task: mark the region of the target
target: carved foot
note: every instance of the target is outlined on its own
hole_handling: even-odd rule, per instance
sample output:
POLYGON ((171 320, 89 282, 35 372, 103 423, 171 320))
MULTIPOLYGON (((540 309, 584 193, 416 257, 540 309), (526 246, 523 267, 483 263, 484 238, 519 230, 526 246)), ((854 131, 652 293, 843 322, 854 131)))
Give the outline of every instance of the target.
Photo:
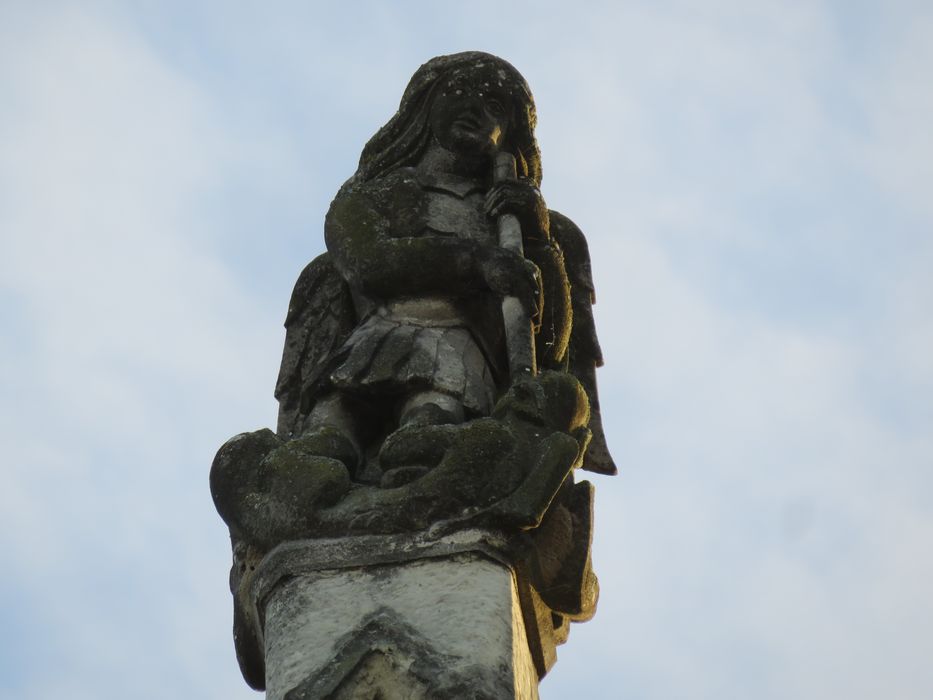
POLYGON ((461 430, 460 426, 450 425, 428 425, 422 426, 410 425, 401 428, 389 435, 380 449, 379 456, 380 465, 386 476, 402 468, 419 467, 425 473, 439 464, 461 430))
POLYGON ((311 428, 299 437, 288 444, 295 450, 309 456, 325 457, 339 461, 352 473, 358 469, 361 463, 361 452, 355 441, 341 430, 329 425, 318 425, 311 428))

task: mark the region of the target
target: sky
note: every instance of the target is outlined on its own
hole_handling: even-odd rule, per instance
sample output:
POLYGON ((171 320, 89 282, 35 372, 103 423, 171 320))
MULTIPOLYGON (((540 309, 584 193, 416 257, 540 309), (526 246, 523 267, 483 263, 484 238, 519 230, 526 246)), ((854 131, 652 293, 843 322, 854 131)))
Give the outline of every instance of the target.
POLYGON ((606 362, 599 375, 603 417, 620 476, 592 477, 597 489, 594 561, 602 591, 596 619, 576 626, 541 688, 542 698, 721 699, 930 698, 933 694, 933 265, 933 5, 910 1, 502 2, 32 2, 0 1, 0 512, 0 699, 259 698, 240 678, 232 644, 228 536, 210 500, 207 476, 215 450, 235 433, 276 425, 275 385, 290 290, 302 267, 322 250, 323 215, 367 139, 390 117, 413 70, 434 55, 476 49, 501 55, 522 71, 536 96, 547 204, 572 218, 588 236, 597 288, 597 322, 606 362))

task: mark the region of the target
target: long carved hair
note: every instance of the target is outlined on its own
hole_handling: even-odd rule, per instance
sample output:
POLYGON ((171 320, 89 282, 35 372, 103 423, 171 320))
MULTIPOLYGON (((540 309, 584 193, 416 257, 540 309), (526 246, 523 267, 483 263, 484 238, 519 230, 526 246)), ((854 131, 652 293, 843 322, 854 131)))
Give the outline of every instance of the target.
POLYGON ((512 101, 512 118, 502 147, 515 156, 519 176, 531 179, 537 185, 541 185, 541 155, 534 135, 536 112, 533 97, 525 80, 511 64, 495 56, 481 52, 464 52, 433 58, 421 66, 412 77, 402 97, 397 113, 371 138, 362 151, 357 171, 347 184, 364 182, 379 178, 399 168, 415 166, 429 146, 432 135, 429 120, 429 113, 437 88, 452 72, 472 67, 493 66, 499 68, 504 76, 512 101))

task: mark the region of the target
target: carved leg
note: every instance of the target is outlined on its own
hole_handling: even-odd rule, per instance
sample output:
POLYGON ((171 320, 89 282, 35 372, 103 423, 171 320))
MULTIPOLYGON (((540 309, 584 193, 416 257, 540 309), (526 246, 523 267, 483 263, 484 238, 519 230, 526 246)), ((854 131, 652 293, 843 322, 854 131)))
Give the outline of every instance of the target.
POLYGON ((380 484, 389 488, 400 486, 422 476, 438 464, 457 433, 456 426, 464 421, 464 407, 457 399, 437 391, 424 391, 407 397, 400 408, 399 428, 388 436, 379 453, 380 466, 384 472, 380 484))
POLYGON ((352 475, 358 470, 362 461, 362 456, 357 419, 352 400, 341 393, 332 393, 318 400, 308 417, 302 435, 298 438, 307 450, 321 456, 333 458, 345 464, 352 475))
POLYGON ((453 424, 463 423, 465 417, 463 404, 453 397, 437 391, 424 391, 409 396, 402 406, 400 413, 399 427, 453 424))

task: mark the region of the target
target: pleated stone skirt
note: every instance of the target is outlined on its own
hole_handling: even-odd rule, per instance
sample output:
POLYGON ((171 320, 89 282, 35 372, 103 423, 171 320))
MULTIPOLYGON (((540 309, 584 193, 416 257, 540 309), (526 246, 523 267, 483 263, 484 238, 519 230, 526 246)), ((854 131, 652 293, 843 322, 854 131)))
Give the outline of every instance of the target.
POLYGON ((410 320, 401 320, 376 313, 366 319, 350 336, 335 356, 336 366, 330 371, 330 380, 335 387, 351 392, 366 392, 372 390, 381 394, 391 393, 406 396, 417 391, 432 390, 447 394, 459 400, 468 411, 480 415, 489 415, 495 400, 496 386, 492 373, 484 355, 470 331, 461 325, 426 325, 410 320))

